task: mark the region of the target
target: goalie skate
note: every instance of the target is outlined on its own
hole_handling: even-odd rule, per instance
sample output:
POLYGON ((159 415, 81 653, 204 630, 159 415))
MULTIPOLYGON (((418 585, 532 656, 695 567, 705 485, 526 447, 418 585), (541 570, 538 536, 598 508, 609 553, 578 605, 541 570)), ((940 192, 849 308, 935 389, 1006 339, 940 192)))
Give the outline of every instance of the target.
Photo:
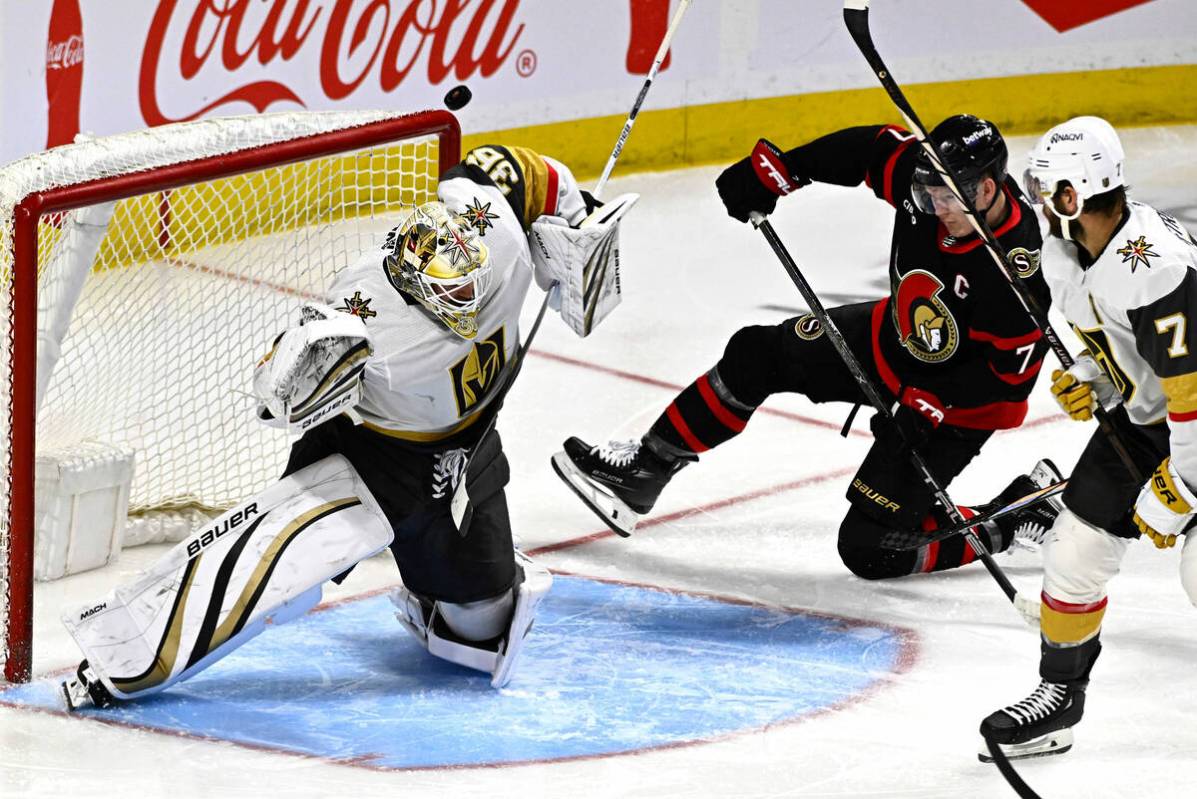
POLYGON ((553 454, 551 460, 554 470, 578 497, 615 532, 622 537, 630 537, 641 517, 608 488, 593 480, 577 467, 564 451, 553 454))

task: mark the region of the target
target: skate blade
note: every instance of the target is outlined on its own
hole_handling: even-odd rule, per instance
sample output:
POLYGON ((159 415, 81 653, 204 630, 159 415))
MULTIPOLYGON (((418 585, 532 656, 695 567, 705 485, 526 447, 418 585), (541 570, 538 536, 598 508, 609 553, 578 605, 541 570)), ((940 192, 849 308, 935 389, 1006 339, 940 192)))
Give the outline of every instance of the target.
MULTIPOLYGON (((1063 754, 1070 750, 1073 744, 1073 735, 1070 729, 1063 729, 1032 740, 1027 742, 1016 744, 1004 744, 1000 745, 1007 758, 1012 761, 1063 754)), ((993 759, 987 748, 983 742, 978 754, 979 761, 992 764, 993 759)))
POLYGON ((617 497, 593 483, 576 467, 563 450, 553 455, 551 461, 554 470, 566 485, 613 531, 623 537, 631 537, 640 516, 617 497))

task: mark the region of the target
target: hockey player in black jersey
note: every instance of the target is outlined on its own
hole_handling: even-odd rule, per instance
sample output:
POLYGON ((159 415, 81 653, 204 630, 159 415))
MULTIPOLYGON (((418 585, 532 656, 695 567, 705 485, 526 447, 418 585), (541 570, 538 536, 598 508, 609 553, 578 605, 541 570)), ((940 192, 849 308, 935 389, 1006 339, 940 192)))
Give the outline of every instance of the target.
MULTIPOLYGON (((883 394, 899 405, 895 418, 923 455, 941 485, 947 485, 972 460, 994 431, 1020 426, 1047 344, 970 226, 968 217, 910 133, 892 125, 845 128, 781 155, 791 184, 800 188, 814 181, 849 186, 864 184, 895 209, 888 297, 829 309, 852 350, 883 394)), ((798 392, 817 402, 865 403, 863 393, 812 315, 805 315, 778 324, 746 327, 733 334, 717 364, 682 391, 640 440, 597 447, 571 437, 552 461, 557 474, 616 532, 627 536, 676 472, 745 429, 754 412, 772 393, 798 392)), ((960 567, 975 557, 961 534, 906 552, 882 548, 880 541, 889 530, 933 530, 948 519, 909 460, 901 434, 875 416, 875 442, 846 491, 851 506, 839 529, 838 549, 845 565, 861 578, 880 579, 960 567)), ((1006 172, 1007 147, 995 125, 962 114, 944 120, 931 134, 1010 257, 1012 267, 1046 308, 1050 296, 1039 270, 1041 238, 1035 216, 1006 172)), ((730 216, 747 222, 751 212, 771 213, 780 193, 773 178, 747 157, 725 170, 715 183, 730 216)), ((1044 504, 983 526, 981 536, 995 552, 1009 548, 1017 533, 1036 540, 1053 521, 1056 507, 1044 504)), ((1042 462, 1031 474, 1016 479, 995 501, 1019 496, 1058 478, 1050 464, 1042 462)), ((975 509, 961 508, 967 519, 975 509)))

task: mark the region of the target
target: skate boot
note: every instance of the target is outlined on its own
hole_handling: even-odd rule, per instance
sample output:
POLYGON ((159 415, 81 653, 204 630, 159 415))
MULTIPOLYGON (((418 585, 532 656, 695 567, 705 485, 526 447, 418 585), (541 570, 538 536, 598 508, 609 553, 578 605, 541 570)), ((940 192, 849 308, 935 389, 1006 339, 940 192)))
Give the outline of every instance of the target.
MULTIPOLYGON (((1010 536, 1010 551, 1021 549, 1034 552, 1039 550, 1055 520, 1064 507, 1058 494, 1045 500, 1040 501, 993 521, 1004 537, 1010 536)), ((1009 504, 1039 489, 1048 487, 1063 480, 1059 471, 1051 460, 1045 459, 1037 462, 1029 474, 1018 476, 993 502, 999 507, 1009 504)))
POLYGON ((640 441, 611 442, 606 446, 592 446, 575 437, 566 440, 563 451, 552 456, 552 464, 559 477, 577 494, 579 498, 615 532, 624 537, 630 536, 639 518, 650 511, 664 487, 676 472, 692 461, 697 460, 697 456, 677 449, 649 434, 640 441))
POLYGON ((60 691, 64 702, 68 711, 73 711, 91 704, 98 708, 108 708, 114 706, 117 701, 103 684, 90 666, 87 660, 83 660, 78 667, 75 676, 66 680, 60 684, 60 691))
MULTIPOLYGON (((1072 683, 1055 683, 1041 680, 1040 684, 1026 699, 993 713, 982 722, 980 729, 982 736, 997 743, 1011 760, 1062 754, 1072 748, 1073 738, 1071 728, 1082 719, 1087 681, 1072 683)), ((992 756, 983 746, 977 757, 983 762, 992 762, 992 756)))

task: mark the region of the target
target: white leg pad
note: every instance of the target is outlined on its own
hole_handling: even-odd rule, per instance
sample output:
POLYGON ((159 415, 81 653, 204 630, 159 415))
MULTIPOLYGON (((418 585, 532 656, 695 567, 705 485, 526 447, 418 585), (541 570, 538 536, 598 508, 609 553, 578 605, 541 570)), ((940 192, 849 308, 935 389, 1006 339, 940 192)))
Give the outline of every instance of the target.
POLYGON ((118 699, 131 699, 161 690, 202 670, 262 631, 269 624, 281 624, 303 614, 320 600, 322 583, 388 546, 394 534, 384 515, 349 461, 336 454, 294 473, 226 513, 167 552, 153 567, 100 599, 63 613, 62 621, 107 689, 118 699))
POLYGON ((552 585, 552 573, 516 550, 515 555, 518 571, 514 605, 509 592, 492 599, 463 605, 451 605, 422 599, 402 586, 392 593, 391 600, 398 610, 396 617, 412 636, 433 655, 454 663, 492 674, 492 686, 500 689, 510 681, 518 655, 534 621, 536 607, 552 585), (496 611, 504 609, 502 622, 494 625, 496 611), (477 641, 464 640, 467 635, 479 637, 477 641), (494 639, 499 633, 503 633, 496 646, 494 639))
POLYGON ((1120 571, 1120 564, 1130 540, 1121 538, 1085 523, 1066 508, 1058 516, 1043 546, 1044 572, 1043 589, 1049 596, 1062 601, 1081 604, 1095 602, 1105 597, 1107 583, 1120 571))
POLYGON ((1185 541, 1181 556, 1180 571, 1181 582, 1187 595, 1194 606, 1197 606, 1197 529, 1185 534, 1185 541))
POLYGON ((517 565, 522 573, 523 580, 517 583, 515 608, 505 637, 500 646, 500 651, 492 676, 492 687, 499 688, 505 686, 511 679, 517 659, 525 639, 532 627, 537 606, 552 586, 552 575, 545 567, 533 561, 517 550, 515 554, 517 565))

